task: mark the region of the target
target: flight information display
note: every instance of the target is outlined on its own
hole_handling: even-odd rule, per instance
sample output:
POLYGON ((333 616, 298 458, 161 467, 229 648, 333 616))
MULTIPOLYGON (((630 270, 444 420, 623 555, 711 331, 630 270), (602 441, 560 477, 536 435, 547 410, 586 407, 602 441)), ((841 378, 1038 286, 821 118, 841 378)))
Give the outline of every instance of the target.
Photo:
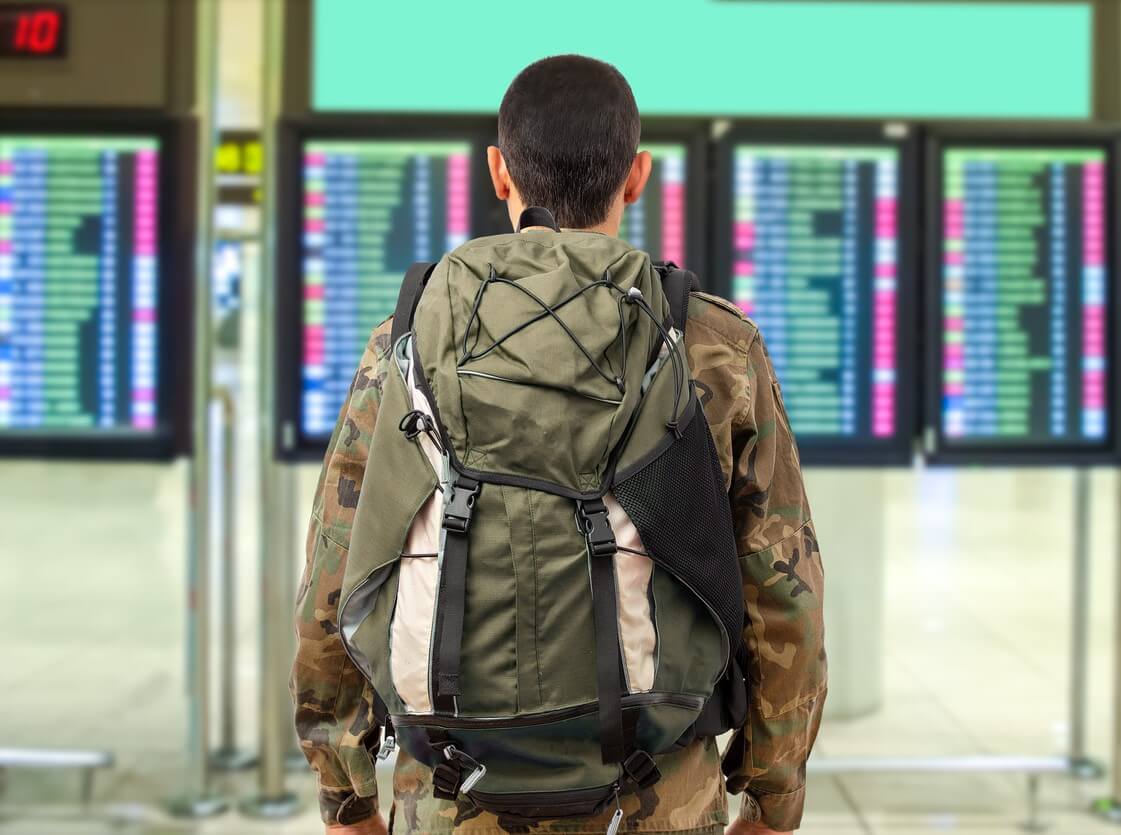
POLYGON ((121 436, 152 435, 159 424, 159 199, 160 141, 156 136, 90 135, 17 135, 0 133, 0 436, 121 436))
POLYGON ((1107 289, 1111 280, 1107 254, 1108 153, 1104 147, 969 147, 962 145, 941 148, 940 335, 940 434, 945 448, 1070 448, 1102 446, 1109 440, 1110 317, 1107 311, 1107 289))
POLYGON ((687 190, 686 186, 688 153, 686 145, 674 143, 640 145, 640 150, 648 151, 652 158, 652 172, 643 193, 636 202, 626 207, 619 235, 634 247, 646 251, 654 261, 671 261, 681 266, 687 266, 686 242, 687 238, 686 212, 687 208, 687 190))
POLYGON ((417 261, 434 261, 469 239, 471 223, 470 141, 392 140, 307 140, 302 149, 303 240, 302 259, 303 293, 302 376, 300 398, 300 432, 304 437, 321 438, 331 434, 371 330, 394 311, 400 285, 408 266, 417 261))
POLYGON ((731 149, 732 184, 731 293, 733 301, 759 325, 782 387, 789 420, 802 446, 852 443, 873 448, 897 439, 908 430, 900 414, 898 325, 901 260, 900 231, 901 149, 889 144, 862 146, 735 143, 731 149))

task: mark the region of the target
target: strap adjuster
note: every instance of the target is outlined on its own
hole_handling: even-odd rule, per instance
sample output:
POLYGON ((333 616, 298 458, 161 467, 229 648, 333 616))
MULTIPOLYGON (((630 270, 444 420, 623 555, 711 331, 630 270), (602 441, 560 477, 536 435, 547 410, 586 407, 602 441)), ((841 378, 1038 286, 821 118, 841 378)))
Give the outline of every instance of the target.
POLYGON ((451 494, 444 508, 442 525, 445 529, 457 533, 466 533, 472 516, 476 498, 480 490, 480 482, 460 475, 451 486, 451 494))
POLYGON ((432 772, 433 790, 433 795, 437 798, 445 800, 454 800, 458 797, 462 783, 462 769, 457 765, 447 762, 441 762, 434 767, 432 772))
POLYGON ((486 767, 450 743, 439 746, 446 760, 433 767, 433 795, 442 799, 454 800, 461 793, 466 794, 484 778, 487 772, 486 767), (468 768, 469 772, 464 775, 468 768))
POLYGON ((651 755, 641 750, 635 750, 623 761, 622 767, 627 776, 641 789, 649 788, 660 780, 661 775, 656 763, 651 755))
POLYGON ((593 556, 613 556, 617 551, 617 545, 610 523, 606 506, 601 498, 579 503, 577 510, 577 522, 579 530, 584 534, 589 552, 593 556))

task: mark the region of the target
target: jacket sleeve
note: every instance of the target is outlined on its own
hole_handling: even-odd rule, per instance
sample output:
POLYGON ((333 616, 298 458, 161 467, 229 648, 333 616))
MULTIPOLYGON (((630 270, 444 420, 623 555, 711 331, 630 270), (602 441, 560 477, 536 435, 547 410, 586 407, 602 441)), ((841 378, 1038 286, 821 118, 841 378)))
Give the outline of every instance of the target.
POLYGON ((818 732, 826 690, 827 672, 823 640, 823 567, 804 489, 796 445, 782 401, 780 388, 762 338, 756 335, 747 352, 748 395, 734 421, 732 435, 733 468, 731 497, 747 617, 743 636, 748 655, 749 715, 744 727, 736 732, 723 758, 730 793, 744 792, 741 817, 783 832, 800 826, 804 802, 805 765, 818 732))
POLYGON ((322 819, 328 824, 360 822, 378 811, 373 751, 381 735, 374 716, 372 688, 345 653, 338 631, 338 610, 350 543, 350 535, 389 359, 390 325, 388 321, 375 330, 365 350, 327 450, 315 495, 307 540, 307 560, 296 603, 297 650, 289 685, 295 708, 295 722, 301 748, 317 776, 322 819))

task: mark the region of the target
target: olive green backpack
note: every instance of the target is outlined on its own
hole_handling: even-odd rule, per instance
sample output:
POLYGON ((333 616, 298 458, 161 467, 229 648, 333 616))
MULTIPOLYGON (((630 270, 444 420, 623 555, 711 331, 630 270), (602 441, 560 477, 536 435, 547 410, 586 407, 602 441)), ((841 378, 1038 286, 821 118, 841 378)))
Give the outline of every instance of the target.
POLYGON ((587 816, 615 807, 611 833, 620 822, 619 795, 650 787, 660 778, 656 756, 742 723, 746 708, 741 641, 744 607, 729 504, 719 460, 689 371, 683 338, 693 274, 659 263, 614 237, 557 229, 548 211, 534 208, 520 219, 525 232, 470 240, 435 264, 415 264, 404 280, 393 323, 393 368, 384 382, 344 580, 339 619, 345 650, 373 685, 385 737, 379 757, 398 744, 433 769, 436 796, 464 800, 515 822, 587 816))

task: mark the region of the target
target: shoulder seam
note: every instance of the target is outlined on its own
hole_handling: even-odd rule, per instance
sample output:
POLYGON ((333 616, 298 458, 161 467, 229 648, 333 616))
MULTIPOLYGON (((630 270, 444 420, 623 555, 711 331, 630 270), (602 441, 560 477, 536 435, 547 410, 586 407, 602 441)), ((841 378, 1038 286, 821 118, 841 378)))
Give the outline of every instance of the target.
POLYGON ((750 342, 746 348, 741 343, 734 340, 729 337, 721 331, 710 324, 701 320, 695 319, 690 319, 688 323, 688 327, 699 326, 705 328, 719 339, 725 346, 731 348, 746 358, 751 345, 755 341, 750 342))
POLYGON ((703 290, 694 289, 690 293, 691 297, 697 297, 716 307, 720 308, 742 321, 753 324, 743 311, 722 297, 709 293, 703 290))

